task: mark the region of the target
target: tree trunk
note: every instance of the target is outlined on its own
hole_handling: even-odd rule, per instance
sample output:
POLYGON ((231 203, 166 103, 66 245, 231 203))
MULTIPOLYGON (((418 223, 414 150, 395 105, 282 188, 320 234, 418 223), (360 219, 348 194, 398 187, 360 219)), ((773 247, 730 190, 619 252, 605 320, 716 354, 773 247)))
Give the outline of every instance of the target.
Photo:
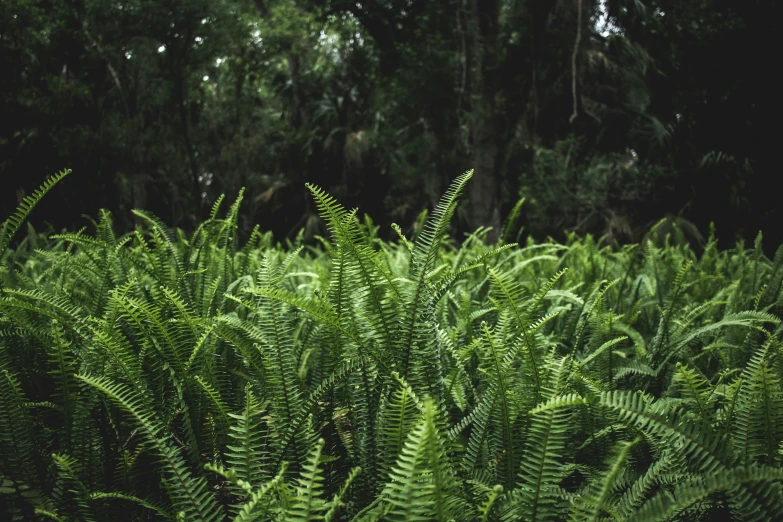
POLYGON ((471 104, 471 128, 474 177, 469 189, 470 197, 469 226, 474 229, 480 226, 489 226, 493 228, 486 239, 491 242, 497 241, 500 230, 500 221, 498 185, 498 141, 496 105, 495 101, 498 87, 498 44, 499 22, 499 0, 470 0, 470 11, 468 33, 472 51, 470 73, 472 99, 471 104))
POLYGON ((194 226, 197 226, 201 219, 202 199, 202 193, 195 153, 190 137, 187 110, 185 105, 186 101, 185 79, 184 72, 177 79, 177 94, 181 128, 182 135, 185 147, 191 178, 191 183, 193 194, 193 198, 194 226))
MULTIPOLYGON (((172 52, 168 53, 175 86, 175 95, 180 121, 180 128, 191 178, 192 203, 193 219, 192 223, 195 229, 200 222, 203 204, 201 184, 199 178, 199 170, 196 159, 196 154, 190 136, 190 123, 188 115, 187 100, 188 96, 187 87, 187 72, 189 64, 189 50, 186 44, 182 49, 182 55, 172 52)), ((191 42, 193 37, 193 29, 189 27, 184 42, 191 42)))
POLYGON ((292 90, 294 107, 293 108, 293 127, 297 129, 307 126, 309 122, 309 118, 301 90, 301 80, 300 76, 301 64, 300 56, 289 49, 286 53, 288 67, 292 90))

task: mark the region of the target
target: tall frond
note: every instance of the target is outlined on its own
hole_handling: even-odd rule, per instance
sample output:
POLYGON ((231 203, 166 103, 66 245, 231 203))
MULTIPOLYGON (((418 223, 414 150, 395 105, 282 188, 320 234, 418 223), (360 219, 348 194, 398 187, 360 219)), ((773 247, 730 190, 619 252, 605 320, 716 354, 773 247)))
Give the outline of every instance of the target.
POLYGON ((503 520, 514 520, 521 519, 533 521, 546 520, 556 520, 562 517, 564 507, 561 501, 562 496, 559 484, 562 479, 563 459, 570 420, 573 413, 571 406, 583 404, 584 400, 576 394, 561 396, 555 396, 533 410, 525 450, 520 468, 517 488, 509 493, 508 505, 503 516, 503 520))
POLYGON ((173 445, 167 432, 155 419, 153 414, 145 408, 141 399, 126 385, 114 383, 105 377, 93 377, 86 375, 77 375, 78 378, 104 394, 133 419, 145 441, 153 448, 162 469, 163 481, 175 512, 189 520, 195 520, 207 522, 219 520, 219 507, 210 494, 205 477, 193 477, 181 454, 173 445))
POLYGON ((14 213, 4 222, 2 230, 0 233, 0 259, 2 259, 13 237, 33 209, 53 187, 69 174, 71 173, 71 169, 66 169, 50 177, 37 189, 31 195, 24 198, 14 213))
POLYGON ((393 521, 404 521, 427 520, 448 521, 453 515, 449 503, 449 497, 454 494, 457 484, 453 470, 449 462, 447 446, 441 436, 436 405, 430 400, 426 400, 420 421, 409 435, 395 465, 389 475, 390 480, 384 489, 386 509, 384 518, 393 521))

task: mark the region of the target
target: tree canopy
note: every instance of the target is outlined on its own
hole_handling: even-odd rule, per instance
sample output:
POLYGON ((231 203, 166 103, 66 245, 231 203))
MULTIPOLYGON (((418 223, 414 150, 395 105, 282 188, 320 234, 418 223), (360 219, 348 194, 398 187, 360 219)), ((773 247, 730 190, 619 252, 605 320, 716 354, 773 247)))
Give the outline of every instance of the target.
POLYGON ((248 188, 238 225, 246 234, 257 223, 280 239, 304 229, 307 235, 318 233, 318 220, 304 183, 317 183, 346 203, 385 221, 412 227, 421 208, 432 208, 450 180, 467 169, 476 169, 469 202, 454 220, 463 231, 491 225, 495 230, 521 197, 526 198, 522 213, 526 234, 562 236, 563 231, 590 232, 623 241, 637 239, 661 219, 690 231, 695 242, 713 221, 722 239, 750 238, 763 228, 772 246, 783 238, 772 226, 781 216, 774 202, 776 121, 780 111, 771 64, 762 64, 780 24, 779 3, 769 0, 731 2, 724 0, 443 0, 254 0, 5 0, 0 7, 0 206, 4 216, 48 176, 66 167, 74 170, 38 216, 56 227, 80 226, 101 207, 115 211, 119 228, 131 228, 129 208, 149 209, 173 225, 191 228, 206 216, 216 196, 248 188))

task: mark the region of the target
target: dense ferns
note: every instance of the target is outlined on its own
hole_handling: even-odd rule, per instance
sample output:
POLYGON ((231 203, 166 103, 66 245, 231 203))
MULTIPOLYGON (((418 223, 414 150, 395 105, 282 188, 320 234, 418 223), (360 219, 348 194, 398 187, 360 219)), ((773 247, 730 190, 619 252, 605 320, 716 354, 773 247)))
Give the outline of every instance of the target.
POLYGON ((587 239, 486 247, 481 229, 459 244, 446 235, 459 195, 471 175, 459 176, 416 237, 391 243, 379 240, 371 221, 362 222, 318 187, 309 187, 330 234, 319 246, 273 245, 269 235, 256 230, 241 249, 236 241, 238 200, 223 214, 218 200, 209 217, 191 236, 171 231, 153 216, 137 211, 144 228, 118 238, 109 213, 102 213, 92 230, 43 238, 31 231, 13 252, 7 248, 29 212, 64 172, 32 195, 4 225, 0 247, 0 519, 82 521, 169 519, 175 520, 392 521, 775 520, 783 510, 783 352, 780 323, 783 250, 772 261, 763 256, 759 239, 752 249, 719 250, 712 240, 700 256, 676 242, 609 249, 587 239))

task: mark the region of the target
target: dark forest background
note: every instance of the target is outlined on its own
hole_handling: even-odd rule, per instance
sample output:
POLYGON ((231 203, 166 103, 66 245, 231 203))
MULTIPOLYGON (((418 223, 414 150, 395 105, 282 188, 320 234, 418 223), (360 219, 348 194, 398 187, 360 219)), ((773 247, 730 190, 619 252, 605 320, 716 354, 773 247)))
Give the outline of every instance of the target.
POLYGON ((605 235, 607 240, 635 241, 664 217, 697 243, 713 221, 721 241, 750 240, 762 228, 768 245, 783 241, 778 205, 780 90, 777 70, 781 3, 773 0, 210 0, 1 0, 0 5, 0 216, 4 217, 46 177, 66 167, 74 170, 36 210, 34 223, 79 229, 102 207, 113 211, 118 229, 133 228, 132 207, 150 210, 172 225, 190 229, 205 217, 217 196, 247 189, 239 226, 246 234, 256 223, 282 240, 304 229, 308 235, 322 232, 304 182, 318 183, 347 206, 369 213, 378 224, 412 226, 421 210, 432 206, 454 176, 474 167, 468 202, 460 208, 456 224, 462 231, 500 224, 520 197, 526 197, 521 219, 527 235, 562 238, 565 231, 605 235))

